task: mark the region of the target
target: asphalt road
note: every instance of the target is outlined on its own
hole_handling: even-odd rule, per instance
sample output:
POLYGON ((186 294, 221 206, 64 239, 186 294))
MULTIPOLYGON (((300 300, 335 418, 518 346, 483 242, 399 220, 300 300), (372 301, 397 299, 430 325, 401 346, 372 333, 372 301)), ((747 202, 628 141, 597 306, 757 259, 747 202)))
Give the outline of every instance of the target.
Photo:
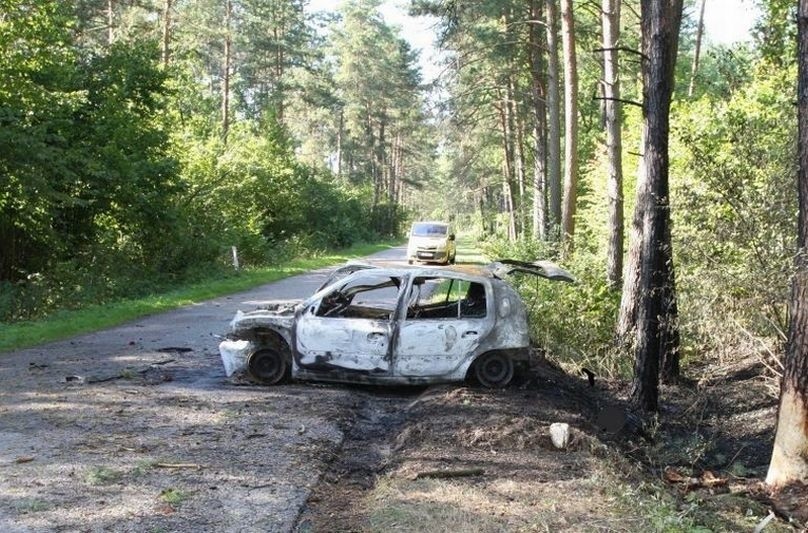
MULTIPOLYGON (((218 340, 237 310, 249 310, 265 300, 303 298, 313 293, 332 269, 327 268, 157 315, 145 317, 114 328, 24 350, 0 354, 0 531, 79 530, 290 531, 313 485, 342 441, 346 413, 366 391, 336 386, 294 385, 272 388, 236 385, 225 378, 217 350, 218 340)), ((372 255, 372 259, 403 260, 406 252, 402 246, 372 255)))

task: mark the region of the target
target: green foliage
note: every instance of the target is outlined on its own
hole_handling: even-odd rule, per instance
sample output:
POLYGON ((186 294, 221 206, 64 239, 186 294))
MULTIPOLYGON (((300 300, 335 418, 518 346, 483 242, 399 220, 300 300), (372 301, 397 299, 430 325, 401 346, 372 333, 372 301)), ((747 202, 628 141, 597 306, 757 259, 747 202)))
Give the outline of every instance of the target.
MULTIPOLYGON (((601 375, 612 377, 627 377, 631 370, 631 360, 616 353, 613 347, 615 322, 620 298, 620 292, 609 287, 602 272, 603 258, 591 253, 578 252, 568 260, 562 261, 562 266, 571 272, 578 281, 574 284, 554 282, 528 275, 514 275, 510 280, 520 293, 528 309, 532 340, 549 358, 574 367, 584 366, 601 375)), ((492 259, 505 258, 532 261, 557 257, 558 251, 552 244, 533 240, 524 240, 512 243, 502 239, 494 239, 486 242, 483 247, 485 254, 492 259)))
POLYGON ((678 119, 672 137, 674 232, 683 324, 690 342, 703 343, 709 348, 733 349, 751 334, 773 338, 787 329, 786 303, 791 272, 796 222, 795 165, 796 116, 793 111, 795 68, 790 68, 786 74, 771 70, 767 62, 757 65, 754 80, 735 91, 726 99, 714 99, 708 96, 676 108, 678 119))
MULTIPOLYGON (((232 99, 235 117, 226 142, 220 137, 222 6, 209 0, 175 4, 174 24, 168 36, 171 62, 166 69, 161 54, 162 16, 156 4, 130 5, 89 0, 72 4, 50 0, 35 2, 0 1, 0 47, 5 55, 0 67, 0 263, 0 322, 37 318, 58 310, 141 296, 228 271, 230 246, 237 246, 243 267, 260 267, 292 257, 398 233, 405 214, 396 198, 379 195, 385 154, 374 140, 373 176, 367 168, 352 169, 350 181, 335 178, 322 161, 332 153, 333 138, 319 144, 318 165, 303 164, 297 154, 303 132, 285 126, 284 109, 291 108, 298 118, 309 109, 336 105, 330 65, 312 46, 323 41, 299 1, 236 0, 232 28, 236 48, 246 52, 235 59, 232 99), (300 93, 304 82, 316 82, 321 92, 309 105, 300 93)), ((416 103, 417 82, 412 55, 381 21, 377 31, 389 37, 377 83, 394 74, 397 91, 382 83, 377 94, 391 119, 407 115, 400 108, 416 103)), ((422 118, 416 113, 403 122, 388 125, 390 139, 422 118)), ((378 43, 368 42, 342 58, 356 60, 378 43)), ((343 106, 366 94, 343 95, 343 106)))

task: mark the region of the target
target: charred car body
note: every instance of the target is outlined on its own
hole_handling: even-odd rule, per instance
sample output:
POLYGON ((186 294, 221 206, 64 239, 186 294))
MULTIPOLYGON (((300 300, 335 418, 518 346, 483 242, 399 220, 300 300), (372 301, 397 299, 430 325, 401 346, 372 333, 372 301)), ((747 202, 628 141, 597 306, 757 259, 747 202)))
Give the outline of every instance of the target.
POLYGON ((527 263, 503 260, 486 268, 462 267, 447 269, 350 263, 336 270, 314 295, 305 300, 271 302, 254 311, 237 314, 231 324, 231 331, 219 347, 227 376, 245 369, 253 379, 272 385, 289 378, 358 383, 393 384, 417 384, 460 381, 472 376, 486 387, 503 387, 512 380, 515 365, 528 359, 529 340, 526 309, 518 294, 502 277, 515 271, 525 272, 553 280, 574 281, 570 274, 549 262, 527 263))

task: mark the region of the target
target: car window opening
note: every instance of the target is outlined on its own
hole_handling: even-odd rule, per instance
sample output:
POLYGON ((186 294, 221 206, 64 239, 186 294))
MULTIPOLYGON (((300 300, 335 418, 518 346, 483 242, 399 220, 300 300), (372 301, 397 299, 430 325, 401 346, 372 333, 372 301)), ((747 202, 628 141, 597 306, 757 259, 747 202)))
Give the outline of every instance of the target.
POLYGON ((397 303, 400 284, 400 278, 373 276, 371 277, 360 277, 336 289, 324 296, 316 312, 316 316, 334 318, 358 318, 382 320, 391 320, 397 303))
POLYGON ((481 284, 453 278, 427 277, 419 277, 414 279, 407 312, 407 319, 446 319, 469 318, 484 318, 486 314, 486 303, 485 286, 481 284))

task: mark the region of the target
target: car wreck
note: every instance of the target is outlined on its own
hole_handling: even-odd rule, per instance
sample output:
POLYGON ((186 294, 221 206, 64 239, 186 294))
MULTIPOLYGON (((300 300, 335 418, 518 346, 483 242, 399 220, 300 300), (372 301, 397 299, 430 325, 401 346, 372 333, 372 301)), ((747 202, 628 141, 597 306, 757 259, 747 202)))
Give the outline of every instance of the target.
POLYGON ((231 323, 231 330, 218 347, 227 376, 244 371, 252 379, 267 384, 277 384, 289 378, 338 382, 405 385, 461 381, 471 377, 487 388, 505 387, 512 380, 516 367, 529 359, 529 338, 526 308, 518 294, 503 278, 515 272, 527 273, 555 281, 574 282, 573 276, 555 264, 546 261, 526 262, 503 260, 484 267, 466 265, 450 268, 416 267, 363 263, 349 263, 335 270, 315 293, 306 300, 269 302, 250 312, 238 312, 231 323))

